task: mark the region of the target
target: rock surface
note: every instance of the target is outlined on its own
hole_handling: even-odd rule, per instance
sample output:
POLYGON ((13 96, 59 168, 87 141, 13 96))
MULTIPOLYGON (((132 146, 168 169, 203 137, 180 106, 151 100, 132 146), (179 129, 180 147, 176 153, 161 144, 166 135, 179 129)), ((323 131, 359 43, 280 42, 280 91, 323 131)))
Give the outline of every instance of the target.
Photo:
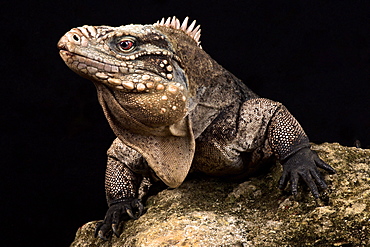
POLYGON ((94 237, 94 229, 96 222, 87 223, 77 231, 76 237, 71 246, 99 246, 103 247, 124 246, 284 246, 370 246, 370 150, 342 146, 336 143, 332 144, 325 143, 320 145, 313 145, 313 149, 317 151, 321 158, 337 170, 337 175, 326 175, 326 179, 329 185, 328 199, 323 201, 318 206, 306 188, 301 189, 300 194, 296 200, 289 195, 278 190, 276 185, 281 173, 280 165, 273 167, 270 173, 254 178, 242 183, 228 182, 211 178, 195 178, 189 179, 177 189, 163 191, 149 198, 146 205, 147 212, 137 220, 130 220, 122 224, 122 233, 119 239, 114 236, 107 242, 94 237))

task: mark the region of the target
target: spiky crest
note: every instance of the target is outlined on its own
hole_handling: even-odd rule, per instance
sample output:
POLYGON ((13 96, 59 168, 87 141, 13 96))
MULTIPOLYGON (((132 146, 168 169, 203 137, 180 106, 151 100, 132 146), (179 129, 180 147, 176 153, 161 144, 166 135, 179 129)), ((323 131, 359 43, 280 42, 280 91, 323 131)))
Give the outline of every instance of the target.
POLYGON ((172 17, 173 18, 169 17, 167 19, 163 18, 162 17, 161 21, 157 21, 154 25, 162 26, 171 28, 181 30, 197 42, 197 43, 200 48, 200 40, 201 32, 200 25, 199 25, 195 27, 196 21, 195 19, 190 25, 188 25, 189 17, 186 17, 182 23, 181 25, 180 22, 178 18, 174 16, 172 17))

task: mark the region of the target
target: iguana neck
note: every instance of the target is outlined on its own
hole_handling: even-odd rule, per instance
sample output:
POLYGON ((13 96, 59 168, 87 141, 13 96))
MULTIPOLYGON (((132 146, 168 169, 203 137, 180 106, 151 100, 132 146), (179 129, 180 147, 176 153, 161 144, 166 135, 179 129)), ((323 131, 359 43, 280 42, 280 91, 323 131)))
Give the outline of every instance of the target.
POLYGON ((247 99, 259 97, 253 92, 240 80, 220 65, 213 59, 189 37, 179 30, 163 27, 155 27, 162 32, 171 43, 176 54, 181 59, 181 66, 185 73, 188 80, 190 99, 189 110, 188 110, 193 126, 194 135, 196 137, 228 106, 239 103, 247 99))

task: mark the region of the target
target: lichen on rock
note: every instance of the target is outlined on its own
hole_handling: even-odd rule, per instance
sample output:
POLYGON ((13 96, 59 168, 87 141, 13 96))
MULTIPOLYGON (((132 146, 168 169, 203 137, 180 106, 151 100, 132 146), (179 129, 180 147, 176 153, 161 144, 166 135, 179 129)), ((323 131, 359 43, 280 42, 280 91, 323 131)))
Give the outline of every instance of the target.
POLYGON ((100 246, 104 247, 125 246, 281 246, 370 246, 370 150, 342 146, 336 143, 332 144, 325 143, 320 145, 313 145, 313 150, 317 151, 321 158, 337 170, 337 174, 325 176, 330 189, 327 193, 327 199, 318 205, 306 187, 301 188, 298 198, 292 198, 288 193, 279 191, 277 187, 277 182, 281 173, 281 169, 279 165, 273 167, 269 173, 239 183, 210 178, 189 178, 178 189, 164 190, 150 197, 146 204, 146 213, 137 220, 130 220, 121 224, 122 232, 120 239, 114 236, 106 242, 94 237, 94 230, 96 222, 89 222, 78 230, 74 241, 70 246, 100 246))

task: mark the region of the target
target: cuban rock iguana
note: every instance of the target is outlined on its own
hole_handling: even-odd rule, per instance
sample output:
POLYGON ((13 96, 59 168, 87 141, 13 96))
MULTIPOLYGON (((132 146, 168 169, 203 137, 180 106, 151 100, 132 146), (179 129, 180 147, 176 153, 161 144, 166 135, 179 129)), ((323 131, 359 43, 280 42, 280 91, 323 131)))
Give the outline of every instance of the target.
POLYGON ((283 167, 283 173, 278 185, 283 190, 289 181, 292 193, 296 195, 299 178, 307 184, 315 198, 320 198, 320 190, 325 190, 327 186, 318 168, 334 173, 334 169, 319 158, 315 152, 310 149, 309 139, 298 122, 281 103, 260 97, 254 93, 237 78, 211 58, 200 46, 200 26, 195 27, 195 21, 189 25, 187 17, 182 23, 175 17, 150 25, 126 25, 118 27, 102 26, 84 26, 72 29, 61 38, 58 44, 61 56, 67 66, 80 75, 92 81, 96 87, 99 101, 110 126, 117 137, 107 152, 108 156, 105 183, 106 196, 109 207, 104 220, 97 225, 95 234, 106 240, 112 232, 118 236, 118 225, 124 217, 138 218, 143 212, 142 196, 147 192, 153 181, 162 180, 168 187, 175 188, 181 185, 190 170, 212 175, 241 177, 252 175, 266 160, 278 159, 283 167))

